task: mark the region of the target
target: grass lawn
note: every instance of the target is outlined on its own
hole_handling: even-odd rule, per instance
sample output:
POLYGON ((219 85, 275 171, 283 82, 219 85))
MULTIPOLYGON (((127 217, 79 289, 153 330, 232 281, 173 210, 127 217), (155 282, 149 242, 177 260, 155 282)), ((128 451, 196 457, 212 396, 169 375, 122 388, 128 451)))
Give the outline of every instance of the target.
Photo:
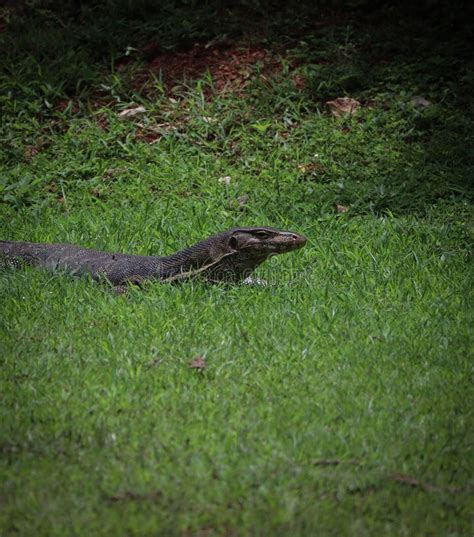
POLYGON ((300 251, 269 260, 256 273, 268 286, 211 286, 198 280, 178 285, 154 283, 121 297, 93 281, 32 269, 0 271, 0 535, 48 536, 81 535, 146 536, 467 536, 473 534, 473 489, 472 288, 473 66, 468 59, 470 30, 462 12, 445 11, 441 3, 426 12, 370 9, 370 2, 348 2, 324 11, 305 4, 266 11, 260 3, 207 3, 179 2, 106 4, 66 2, 61 10, 38 0, 29 7, 1 8, 0 143, 0 217, 1 239, 73 243, 100 249, 143 254, 168 254, 231 226, 269 225, 306 234, 309 243, 300 251), (345 95, 361 103, 356 113, 336 117, 325 103, 345 95), (188 367, 197 355, 205 358, 205 370, 188 367))

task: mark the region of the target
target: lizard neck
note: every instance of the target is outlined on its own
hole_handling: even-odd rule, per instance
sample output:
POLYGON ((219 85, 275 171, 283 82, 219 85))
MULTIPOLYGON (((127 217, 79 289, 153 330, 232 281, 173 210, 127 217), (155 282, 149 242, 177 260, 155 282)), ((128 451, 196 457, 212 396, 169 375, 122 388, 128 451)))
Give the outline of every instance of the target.
POLYGON ((248 277, 255 268, 267 259, 269 253, 250 249, 241 251, 234 250, 228 246, 228 242, 223 235, 217 235, 168 256, 160 258, 160 264, 161 280, 170 281, 182 280, 199 274, 208 280, 213 282, 224 281, 238 282, 248 277))
POLYGON ((218 263, 226 256, 230 254, 229 249, 219 240, 220 236, 214 236, 177 252, 168 256, 160 257, 160 265, 161 279, 171 281, 185 279, 203 272, 209 267, 218 263))

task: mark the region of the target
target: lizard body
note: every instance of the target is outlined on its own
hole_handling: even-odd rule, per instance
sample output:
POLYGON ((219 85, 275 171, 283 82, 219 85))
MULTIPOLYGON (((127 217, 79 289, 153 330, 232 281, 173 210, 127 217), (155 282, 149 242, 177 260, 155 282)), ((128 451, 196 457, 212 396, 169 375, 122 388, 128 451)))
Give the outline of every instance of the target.
POLYGON ((238 282, 247 278, 253 270, 270 256, 298 249, 305 244, 306 238, 301 235, 268 227, 255 227, 251 228, 235 228, 212 236, 194 245, 168 256, 146 256, 107 252, 84 248, 75 245, 0 241, 0 256, 5 264, 16 266, 24 264, 42 267, 51 270, 62 270, 77 276, 88 274, 97 280, 107 280, 115 286, 122 286, 129 283, 136 284, 149 279, 171 282, 199 275, 212 282, 238 282))

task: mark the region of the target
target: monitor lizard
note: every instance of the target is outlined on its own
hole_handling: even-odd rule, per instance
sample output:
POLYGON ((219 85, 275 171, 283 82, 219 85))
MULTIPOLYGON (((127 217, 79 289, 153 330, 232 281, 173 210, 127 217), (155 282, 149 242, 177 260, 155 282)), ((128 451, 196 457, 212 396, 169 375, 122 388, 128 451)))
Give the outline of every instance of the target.
POLYGON ((146 280, 155 279, 165 282, 179 281, 200 275, 210 282, 238 283, 249 277, 253 270, 269 257, 301 248, 306 242, 306 238, 298 233, 278 230, 270 227, 243 227, 228 230, 212 236, 193 245, 168 256, 145 256, 101 251, 68 244, 58 244, 0 241, 0 257, 2 265, 17 267, 25 264, 42 267, 51 270, 61 270, 77 276, 88 274, 94 279, 108 281, 120 292, 123 286, 129 284, 140 284, 146 280))

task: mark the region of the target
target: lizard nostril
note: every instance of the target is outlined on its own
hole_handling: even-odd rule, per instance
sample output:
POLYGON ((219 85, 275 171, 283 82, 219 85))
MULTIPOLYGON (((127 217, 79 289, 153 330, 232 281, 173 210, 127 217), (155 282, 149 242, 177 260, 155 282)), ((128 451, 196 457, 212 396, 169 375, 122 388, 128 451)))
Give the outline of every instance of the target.
POLYGON ((292 234, 292 238, 293 240, 297 240, 299 238, 298 235, 294 234, 292 234))

